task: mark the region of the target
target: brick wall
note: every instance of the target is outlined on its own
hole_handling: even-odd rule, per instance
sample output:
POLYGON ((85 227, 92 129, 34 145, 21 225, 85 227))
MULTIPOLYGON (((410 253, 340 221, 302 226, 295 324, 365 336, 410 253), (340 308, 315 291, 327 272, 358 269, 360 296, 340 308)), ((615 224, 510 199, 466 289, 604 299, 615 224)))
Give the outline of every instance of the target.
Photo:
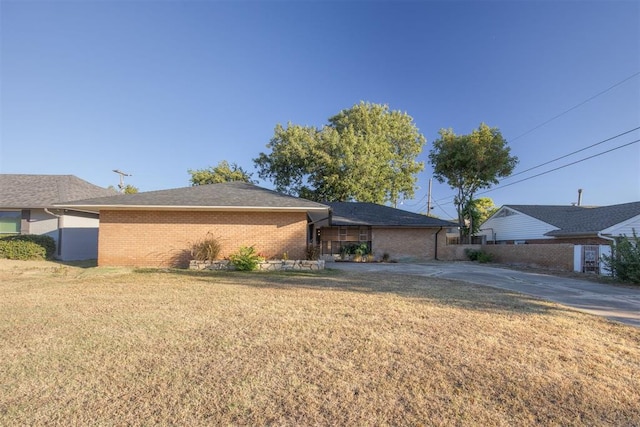
MULTIPOLYGON (((418 228, 382 228, 374 227, 372 231, 372 248, 376 258, 381 258, 384 253, 388 253, 392 259, 401 260, 415 258, 426 259, 431 260, 435 258, 435 235, 438 229, 418 228)), ((438 236, 438 256, 442 247, 445 247, 446 239, 446 234, 443 230, 438 236)))
POLYGON ((189 257, 188 252, 191 243, 204 237, 209 233, 218 239, 222 247, 220 257, 225 257, 234 252, 241 246, 255 246, 257 251, 268 258, 281 258, 286 251, 290 259, 305 259, 307 235, 307 217, 305 212, 203 212, 185 211, 181 212, 165 211, 100 211, 100 218, 98 266, 146 266, 150 267, 171 266, 187 266, 189 257))
POLYGON ((469 248, 477 250, 482 250, 492 255, 494 262, 498 263, 543 268, 551 270, 566 271, 573 271, 574 253, 574 245, 566 243, 546 244, 504 245, 450 245, 442 249, 438 256, 439 259, 447 261, 460 260, 468 260, 465 253, 465 249, 469 248))

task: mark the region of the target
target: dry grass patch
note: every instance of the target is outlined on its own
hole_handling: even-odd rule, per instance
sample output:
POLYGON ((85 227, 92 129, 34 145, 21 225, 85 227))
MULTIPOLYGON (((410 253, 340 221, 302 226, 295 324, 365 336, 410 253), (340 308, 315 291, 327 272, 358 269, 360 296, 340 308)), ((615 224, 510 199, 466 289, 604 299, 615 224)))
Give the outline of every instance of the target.
POLYGON ((0 425, 87 424, 169 424, 192 425, 230 424, 327 425, 343 424, 514 425, 640 425, 640 330, 516 294, 439 279, 380 275, 352 275, 330 271, 317 274, 259 274, 139 271, 124 269, 79 268, 48 263, 19 266, 0 264, 0 425))

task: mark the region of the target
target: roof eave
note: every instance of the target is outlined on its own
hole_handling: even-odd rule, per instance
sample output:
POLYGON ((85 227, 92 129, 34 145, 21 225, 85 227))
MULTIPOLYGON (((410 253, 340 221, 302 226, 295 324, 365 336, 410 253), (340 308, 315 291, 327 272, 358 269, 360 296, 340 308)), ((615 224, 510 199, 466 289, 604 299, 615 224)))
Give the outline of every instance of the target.
POLYGON ((591 231, 569 232, 557 232, 552 231, 544 234, 546 236, 560 238, 565 238, 586 237, 593 237, 598 235, 598 231, 591 231))
POLYGON ((139 211, 207 211, 230 212, 244 212, 249 211, 262 212, 266 211, 273 212, 303 212, 318 211, 316 212, 328 211, 329 207, 287 207, 247 206, 178 206, 156 205, 54 205, 58 209, 81 210, 87 210, 95 212, 111 210, 128 211, 134 210, 139 211))
MULTIPOLYGON (((449 225, 437 225, 415 224, 392 224, 379 224, 367 223, 339 222, 333 221, 331 225, 334 226, 366 226, 370 227, 391 228, 432 228, 449 227, 449 225)), ((450 226, 454 226, 453 224, 450 226)))

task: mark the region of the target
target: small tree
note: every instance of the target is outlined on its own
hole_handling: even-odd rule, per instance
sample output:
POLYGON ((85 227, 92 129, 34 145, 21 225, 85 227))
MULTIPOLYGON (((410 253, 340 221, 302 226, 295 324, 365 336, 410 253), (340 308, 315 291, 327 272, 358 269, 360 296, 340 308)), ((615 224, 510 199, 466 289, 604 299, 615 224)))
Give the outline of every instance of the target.
POLYGON ((252 179, 252 174, 246 171, 235 163, 229 164, 225 159, 217 164, 217 166, 204 169, 194 170, 188 170, 188 173, 192 175, 190 181, 192 186, 195 186, 208 184, 230 182, 241 181, 239 182, 256 183, 252 179))
POLYGON ((108 186, 107 189, 116 191, 125 194, 135 194, 139 192, 138 188, 130 184, 127 184, 127 185, 121 188, 122 189, 117 189, 112 185, 108 186))
POLYGON ((465 227, 463 231, 464 236, 475 236, 481 228, 481 225, 494 213, 498 210, 491 198, 485 197, 471 200, 464 209, 463 216, 465 221, 465 227), (467 220, 470 226, 466 226, 467 220))
POLYGON ((603 255, 603 260, 605 264, 605 268, 612 273, 612 275, 621 281, 640 284, 640 241, 634 228, 632 237, 622 236, 611 248, 611 255, 603 255))
POLYGON ((124 194, 135 194, 139 192, 138 188, 132 185, 128 184, 127 184, 123 190, 124 194))
POLYGON ((483 123, 469 135, 456 135, 452 129, 440 129, 440 138, 434 141, 432 149, 429 154, 429 159, 434 169, 434 177, 441 183, 446 182, 458 192, 454 198, 460 230, 460 239, 463 239, 465 227, 465 213, 469 213, 469 206, 476 192, 499 182, 498 178, 510 176, 518 161, 517 157, 510 155, 510 149, 498 129, 490 127, 483 123))

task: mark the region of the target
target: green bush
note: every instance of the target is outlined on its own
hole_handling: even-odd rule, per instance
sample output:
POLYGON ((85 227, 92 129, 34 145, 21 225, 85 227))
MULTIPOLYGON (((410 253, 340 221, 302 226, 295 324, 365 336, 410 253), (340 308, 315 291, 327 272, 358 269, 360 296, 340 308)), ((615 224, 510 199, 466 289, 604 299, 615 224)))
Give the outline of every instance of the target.
POLYGON ((625 282, 640 284, 640 241, 634 229, 633 234, 631 238, 624 236, 619 239, 612 247, 611 255, 603 255, 603 259, 606 269, 611 272, 614 277, 625 282))
POLYGON ((0 242, 0 258, 16 260, 46 259, 46 251, 44 247, 36 243, 28 241, 2 239, 0 242))
POLYGON ((483 251, 479 251, 479 253, 477 257, 477 261, 480 263, 488 263, 493 261, 493 255, 489 253, 483 251))
MULTIPOLYGON (((23 235, 15 235, 5 236, 0 238, 0 242, 27 242, 32 243, 42 248, 44 252, 43 258, 50 259, 55 255, 56 249, 56 245, 55 241, 52 237, 44 235, 38 235, 27 234, 23 235)), ((18 252, 24 252, 25 248, 18 250, 18 252)), ((10 258, 13 259, 23 259, 21 258, 10 258)), ((34 259, 32 258, 26 258, 29 259, 34 259)), ((28 245, 24 247, 29 247, 28 245)))
POLYGON ((471 249, 465 249, 465 253, 468 259, 472 261, 476 261, 478 260, 479 250, 471 249))
POLYGON ((190 251, 192 259, 199 261, 213 261, 217 259, 221 249, 221 246, 218 240, 210 235, 207 235, 207 237, 195 242, 191 247, 190 251))
POLYGON ((371 252, 367 243, 349 243, 351 244, 346 244, 341 247, 340 252, 342 256, 349 255, 358 255, 362 256, 367 255, 371 252))
POLYGON ((230 261, 235 268, 240 271, 252 271, 256 269, 259 263, 264 262, 264 257, 260 256, 255 250, 253 246, 248 247, 244 246, 239 248, 237 252, 229 256, 230 261))
POLYGON ((492 262, 493 258, 492 254, 485 252, 481 250, 469 249, 465 249, 465 253, 470 260, 472 261, 476 261, 480 263, 485 263, 492 262))

